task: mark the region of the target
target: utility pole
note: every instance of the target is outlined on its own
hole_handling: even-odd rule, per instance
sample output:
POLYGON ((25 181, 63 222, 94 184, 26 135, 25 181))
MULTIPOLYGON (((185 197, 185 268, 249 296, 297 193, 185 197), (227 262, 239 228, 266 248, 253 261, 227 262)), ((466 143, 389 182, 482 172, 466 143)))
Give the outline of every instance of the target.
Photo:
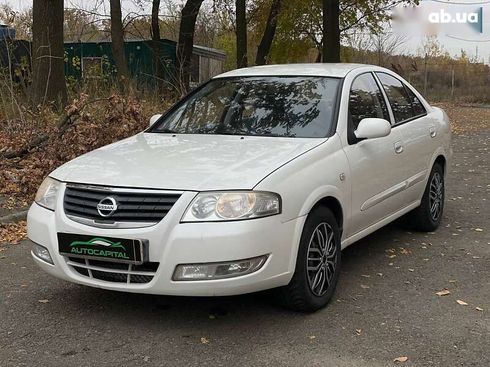
POLYGON ((427 88, 428 70, 428 55, 426 52, 424 60, 424 97, 428 98, 427 97, 427 88))

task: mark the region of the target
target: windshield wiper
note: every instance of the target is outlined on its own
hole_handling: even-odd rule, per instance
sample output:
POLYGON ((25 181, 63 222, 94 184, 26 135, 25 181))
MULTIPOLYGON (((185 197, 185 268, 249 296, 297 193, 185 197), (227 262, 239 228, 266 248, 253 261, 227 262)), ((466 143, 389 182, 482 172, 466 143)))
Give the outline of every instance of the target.
POLYGON ((174 134, 178 133, 177 131, 170 129, 164 128, 160 128, 162 129, 157 129, 156 132, 161 133, 170 133, 174 134))

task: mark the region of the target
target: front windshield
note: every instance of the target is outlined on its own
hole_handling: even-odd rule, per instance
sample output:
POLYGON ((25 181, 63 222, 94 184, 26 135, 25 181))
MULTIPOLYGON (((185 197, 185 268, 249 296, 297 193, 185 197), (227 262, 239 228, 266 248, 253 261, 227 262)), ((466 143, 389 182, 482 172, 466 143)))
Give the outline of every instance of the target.
POLYGON ((245 78, 230 78, 213 80, 182 102, 170 113, 157 123, 151 132, 191 134, 212 134, 314 138, 327 136, 332 126, 338 88, 341 80, 335 78, 319 77, 249 77, 245 78))

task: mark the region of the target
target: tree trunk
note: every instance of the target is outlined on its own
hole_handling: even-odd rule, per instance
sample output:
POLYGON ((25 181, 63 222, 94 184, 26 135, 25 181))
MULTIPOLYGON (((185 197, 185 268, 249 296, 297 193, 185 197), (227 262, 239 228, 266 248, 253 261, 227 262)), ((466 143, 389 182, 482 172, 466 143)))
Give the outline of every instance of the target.
POLYGON ((236 0, 236 41, 237 63, 237 68, 242 68, 248 66, 247 50, 247 34, 246 11, 246 0, 236 0))
POLYGON ((160 33, 159 18, 160 0, 153 0, 152 3, 151 29, 154 67, 153 70, 157 79, 156 83, 159 88, 162 84, 164 76, 163 73, 163 66, 161 63, 160 57, 161 53, 160 48, 160 33))
POLYGON ((188 0, 182 10, 177 49, 176 55, 177 61, 177 69, 179 86, 178 86, 182 94, 186 94, 189 89, 192 57, 195 27, 198 14, 203 1, 204 0, 188 0))
POLYGON ((125 55, 124 42, 124 33, 122 21, 122 13, 120 0, 110 0, 111 29, 111 43, 112 51, 117 73, 117 75, 122 87, 128 86, 129 81, 129 73, 125 55))
POLYGON ((267 58, 269 54, 275 34, 279 14, 281 8, 282 0, 272 0, 271 8, 265 30, 262 38, 257 50, 255 65, 262 65, 266 64, 267 58))
POLYGON ((323 49, 322 55, 323 55, 323 63, 335 63, 340 62, 340 35, 339 14, 340 16, 339 7, 339 0, 323 0, 323 49))
POLYGON ((67 91, 64 70, 64 50, 63 35, 64 7, 63 0, 33 0, 33 32, 32 59, 33 65, 32 96, 32 100, 35 105, 47 103, 60 102, 58 103, 65 104, 67 100, 67 91))

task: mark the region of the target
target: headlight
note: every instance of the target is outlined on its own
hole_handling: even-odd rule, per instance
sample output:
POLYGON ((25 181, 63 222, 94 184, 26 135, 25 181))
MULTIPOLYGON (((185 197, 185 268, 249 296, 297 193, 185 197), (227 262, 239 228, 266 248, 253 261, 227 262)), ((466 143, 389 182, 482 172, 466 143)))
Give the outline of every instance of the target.
POLYGON ((281 213, 281 200, 279 195, 271 192, 239 191, 230 191, 228 192, 206 192, 198 194, 191 203, 183 217, 182 222, 221 221, 225 221, 249 219, 268 216, 281 213))
POLYGON ((36 194, 35 198, 35 202, 39 205, 53 211, 55 210, 56 202, 60 185, 60 182, 49 177, 46 177, 40 186, 36 194))

